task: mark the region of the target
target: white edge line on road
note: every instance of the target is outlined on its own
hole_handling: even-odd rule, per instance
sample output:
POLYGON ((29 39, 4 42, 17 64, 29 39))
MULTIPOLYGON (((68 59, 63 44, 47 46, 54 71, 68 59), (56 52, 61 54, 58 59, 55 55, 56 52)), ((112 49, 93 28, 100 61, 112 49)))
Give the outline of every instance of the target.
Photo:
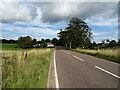
POLYGON ((97 66, 94 67, 105 72, 115 77, 120 79, 120 76, 118 76, 108 71, 97 66))
POLYGON ((59 85, 57 72, 56 65, 56 58, 55 60, 56 50, 54 53, 54 64, 55 74, 55 78, 56 88, 58 88, 58 90, 59 90, 59 85))
POLYGON ((118 65, 118 63, 113 63, 115 62, 105 60, 98 58, 100 60, 108 62, 114 64, 118 65))
POLYGON ((85 61, 83 59, 76 57, 78 56, 73 55, 73 57, 82 61, 85 61))
POLYGON ((88 55, 82 54, 83 55, 88 56, 92 58, 98 59, 102 61, 114 64, 118 65, 119 64, 111 61, 110 61, 99 58, 96 58, 98 57, 88 55))

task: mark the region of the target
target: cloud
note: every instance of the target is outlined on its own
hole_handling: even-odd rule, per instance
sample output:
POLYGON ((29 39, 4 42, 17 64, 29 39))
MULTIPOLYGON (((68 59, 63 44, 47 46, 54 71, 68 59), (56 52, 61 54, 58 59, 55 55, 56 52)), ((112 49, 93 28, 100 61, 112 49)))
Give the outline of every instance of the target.
POLYGON ((115 32, 111 31, 111 32, 106 33, 108 32, 102 32, 104 33, 100 32, 94 34, 96 35, 93 37, 93 41, 100 42, 103 40, 107 39, 112 40, 116 40, 117 42, 119 37, 118 36, 119 34, 115 32), (104 36, 101 35, 105 34, 104 35, 104 36))
POLYGON ((57 33, 59 32, 59 29, 64 29, 67 25, 67 24, 72 17, 77 17, 84 20, 85 21, 92 27, 93 31, 97 31, 95 32, 93 32, 93 34, 97 40, 103 39, 112 36, 110 35, 105 36, 107 34, 105 30, 110 30, 113 28, 107 28, 111 26, 117 27, 117 13, 118 15, 117 8, 117 3, 115 2, 31 2, 23 3, 13 2, 15 3, 9 2, 10 3, 3 2, 5 3, 0 3, 0 16, 2 16, 0 19, 1 21, 2 19, 3 24, 2 28, 3 32, 10 32, 8 33, 3 34, 4 38, 9 38, 6 36, 10 35, 12 39, 20 36, 26 36, 28 35, 39 40, 39 39, 44 38, 52 38, 57 37, 57 33), (100 36, 101 34, 101 37, 98 37, 98 35, 100 36), (2 15, 1 13, 2 10, 2 15), (100 27, 103 26, 102 28, 100 27))
POLYGON ((111 18, 106 17, 108 18, 106 18, 102 17, 98 15, 99 16, 95 16, 88 19, 86 19, 86 22, 90 24, 90 25, 99 26, 118 26, 118 18, 117 17, 111 18))
POLYGON ((0 0, 3 2, 18 2, 18 1, 22 2, 26 1, 27 2, 119 2, 119 0, 73 0, 75 1, 71 0, 0 0))
POLYGON ((37 13, 36 12, 36 8, 31 6, 26 5, 15 2, 14 3, 10 2, 0 2, 0 21, 2 21, 2 23, 6 23, 21 22, 28 22, 32 20, 36 17, 37 13))
POLYGON ((104 32, 100 31, 102 32, 95 30, 97 31, 92 31, 92 34, 98 36, 96 35, 100 35, 107 34, 109 32, 104 32))
POLYGON ((84 20, 88 19, 97 15, 99 15, 99 17, 101 16, 103 18, 110 18, 108 19, 112 18, 117 17, 117 9, 118 7, 117 2, 40 2, 38 3, 34 2, 33 5, 38 7, 42 9, 41 10, 42 20, 45 22, 56 23, 62 21, 69 21, 72 17, 76 17, 80 18, 84 20))
POLYGON ((30 2, 32 3, 27 2, 27 4, 15 2, 14 3, 10 2, 1 2, 0 5, 0 16, 3 16, 0 19, 1 20, 5 23, 6 22, 27 22, 27 23, 31 21, 32 22, 36 20, 37 14, 39 17, 38 21, 39 20, 45 22, 47 22, 51 24, 65 21, 66 22, 68 23, 69 20, 74 17, 77 17, 84 20, 88 20, 89 19, 93 25, 99 25, 99 26, 103 24, 104 22, 104 25, 110 25, 109 20, 111 20, 111 23, 114 18, 117 18, 118 8, 117 2, 30 2), (94 17, 98 20, 96 17, 98 17, 99 15, 99 18, 103 18, 102 21, 99 22, 94 20, 94 17), (106 21, 105 18, 107 18, 107 24, 103 21, 106 21))
POLYGON ((16 26, 8 24, 3 24, 2 29, 3 35, 1 35, 5 38, 7 38, 7 35, 11 36, 12 35, 13 36, 14 34, 16 38, 16 35, 18 37, 23 36, 27 36, 28 35, 39 40, 44 37, 45 38, 50 38, 57 37, 57 32, 58 34, 59 30, 55 30, 45 27, 47 28, 43 27, 45 28, 40 27, 42 28, 38 27, 36 27, 32 26, 34 27, 30 26, 25 27, 23 26, 24 27, 20 26, 16 26))

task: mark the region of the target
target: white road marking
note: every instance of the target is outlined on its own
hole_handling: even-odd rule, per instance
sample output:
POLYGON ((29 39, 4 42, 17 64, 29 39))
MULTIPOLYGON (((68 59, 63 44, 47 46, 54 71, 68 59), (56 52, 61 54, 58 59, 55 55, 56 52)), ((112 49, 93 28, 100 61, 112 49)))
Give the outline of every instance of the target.
POLYGON ((63 52, 65 52, 64 49, 63 52))
MULTIPOLYGON (((119 64, 111 61, 105 60, 104 60, 100 58, 98 58, 94 56, 82 54, 83 55, 88 56, 92 58, 98 59, 102 61, 103 61, 114 64, 118 65, 119 64)), ((81 53, 80 52, 80 54, 81 54, 81 53)))
POLYGON ((118 76, 108 71, 97 66, 94 67, 105 72, 115 77, 120 79, 120 76, 118 76))
POLYGON ((59 90, 59 85, 57 72, 56 65, 56 61, 55 57, 56 51, 54 53, 54 64, 55 74, 55 78, 56 88, 58 88, 58 90, 59 90))
POLYGON ((115 63, 111 61, 105 60, 98 58, 100 60, 108 62, 114 64, 118 65, 118 63, 115 63))
POLYGON ((71 54, 67 52, 65 52, 68 54, 71 54))
POLYGON ((79 60, 84 61, 83 59, 76 57, 78 56, 73 55, 73 57, 79 60))

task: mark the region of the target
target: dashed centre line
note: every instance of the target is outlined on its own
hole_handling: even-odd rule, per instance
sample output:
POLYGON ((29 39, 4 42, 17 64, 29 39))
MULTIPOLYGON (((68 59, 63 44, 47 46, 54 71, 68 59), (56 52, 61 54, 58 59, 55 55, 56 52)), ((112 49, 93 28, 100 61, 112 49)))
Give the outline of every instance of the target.
POLYGON ((64 50, 63 52, 65 52, 64 50))
POLYGON ((97 66, 94 67, 100 70, 109 74, 115 77, 120 79, 120 76, 118 76, 104 69, 97 66))
POLYGON ((68 54, 71 54, 67 52, 65 52, 68 54))
POLYGON ((74 55, 73 56, 73 57, 79 60, 84 61, 84 60, 74 55))
MULTIPOLYGON (((108 74, 120 79, 120 76, 117 76, 117 75, 110 72, 100 67, 96 66, 93 66, 96 68, 102 71, 107 73, 108 74)), ((72 55, 73 57, 81 61, 85 61, 84 60, 74 55, 72 55)), ((62 51, 68 54, 71 54, 65 51, 62 51)), ((92 57, 92 56, 91 55, 91 57, 92 57)))

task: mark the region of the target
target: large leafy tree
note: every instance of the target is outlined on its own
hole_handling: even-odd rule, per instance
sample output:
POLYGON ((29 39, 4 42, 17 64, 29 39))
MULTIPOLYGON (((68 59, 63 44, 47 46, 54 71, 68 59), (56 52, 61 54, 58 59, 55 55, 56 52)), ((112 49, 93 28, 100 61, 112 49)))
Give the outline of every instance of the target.
POLYGON ((112 48, 117 46, 117 42, 115 40, 111 40, 109 44, 107 45, 112 48))
POLYGON ((18 43, 19 47, 24 48, 34 47, 33 46, 35 43, 36 45, 36 39, 31 40, 33 39, 29 36, 25 36, 27 37, 19 37, 18 39, 18 43))
POLYGON ((91 30, 87 24, 87 22, 86 24, 83 20, 76 18, 71 18, 73 19, 69 21, 71 22, 67 25, 69 26, 67 27, 63 30, 60 31, 60 33, 58 33, 58 36, 64 41, 61 43, 65 43, 63 45, 68 47, 71 48, 82 47, 86 48, 90 46, 89 45, 91 41, 91 33, 92 35, 91 30))
POLYGON ((58 45, 58 39, 54 38, 53 38, 51 42, 52 42, 52 44, 56 45, 54 46, 58 45))

